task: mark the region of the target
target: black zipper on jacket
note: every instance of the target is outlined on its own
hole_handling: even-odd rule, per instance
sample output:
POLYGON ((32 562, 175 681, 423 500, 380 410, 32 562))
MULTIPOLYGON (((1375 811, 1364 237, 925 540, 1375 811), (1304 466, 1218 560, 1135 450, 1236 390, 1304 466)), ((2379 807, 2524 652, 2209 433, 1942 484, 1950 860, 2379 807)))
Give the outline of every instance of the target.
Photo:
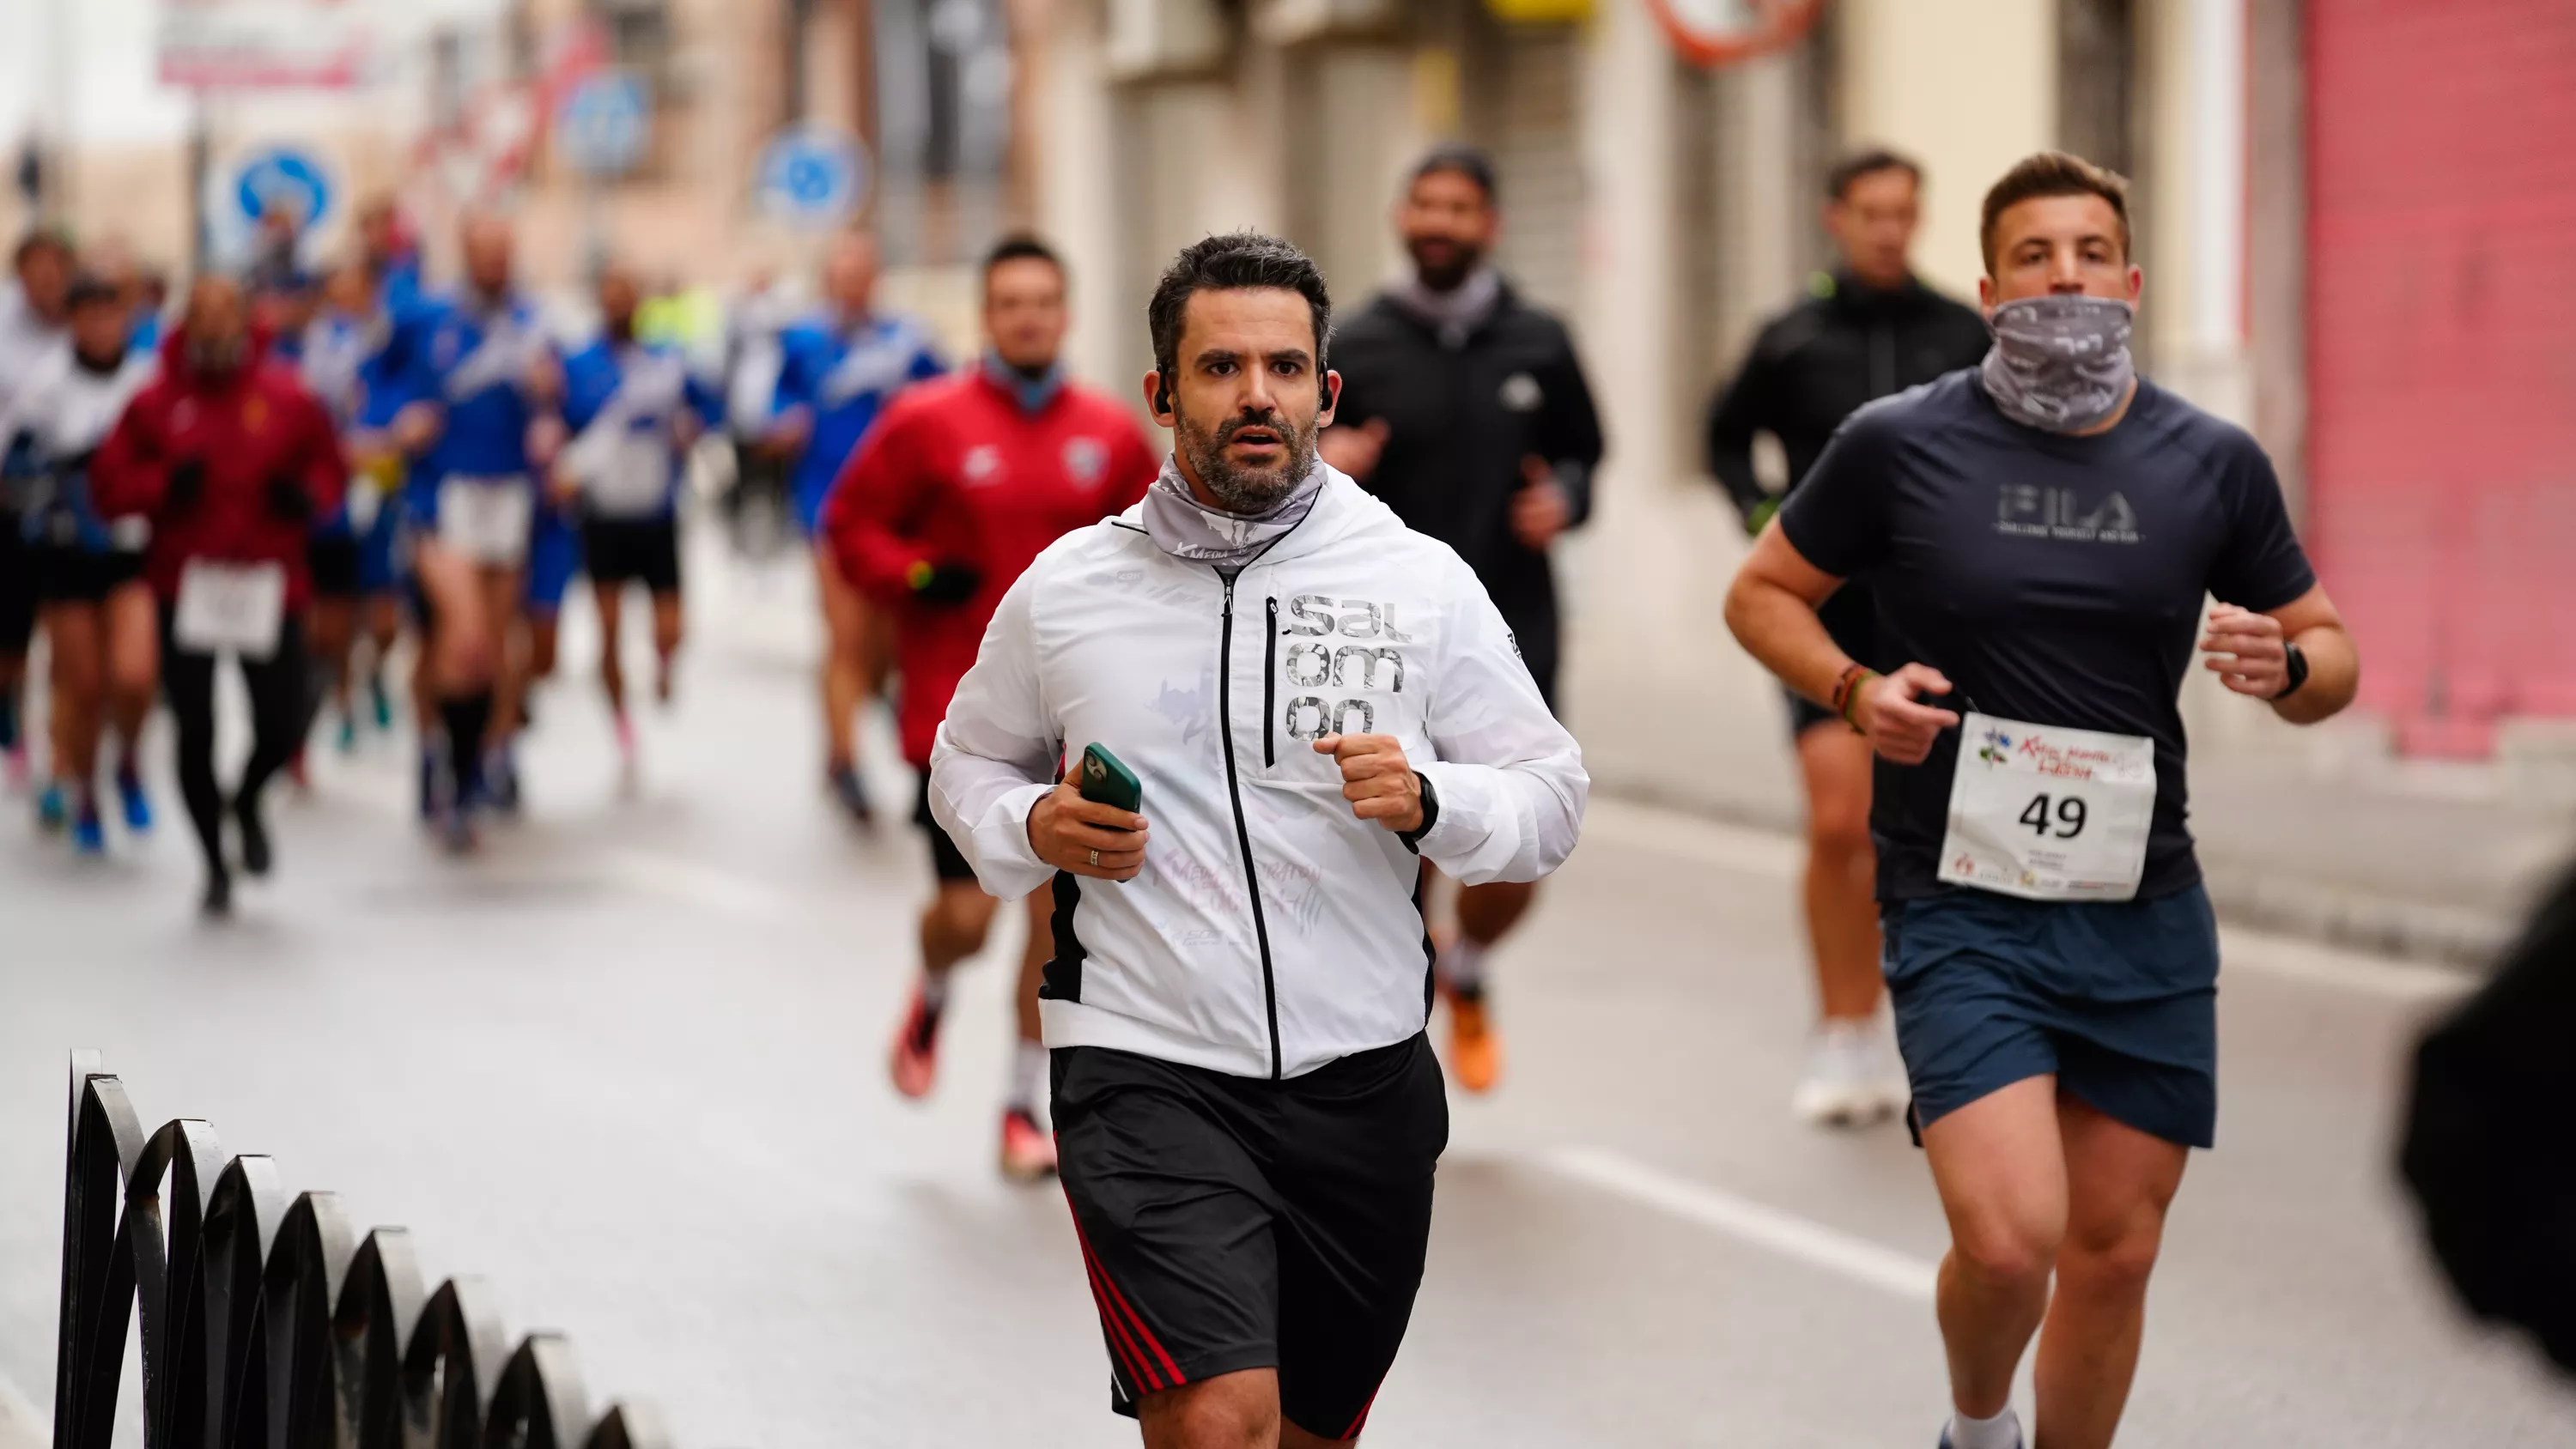
POLYGON ((1239 785, 1231 721, 1231 642, 1236 575, 1219 572, 1224 591, 1221 630, 1219 683, 1220 729, 1228 786, 1248 888, 1262 971, 1273 1080, 1281 1076, 1281 1051, 1273 964, 1261 899, 1259 879, 1250 847, 1248 827, 1239 785))
POLYGON ((1274 596, 1266 600, 1266 632, 1264 654, 1263 721, 1265 769, 1276 768, 1274 727, 1275 709, 1276 649, 1278 633, 1278 599, 1274 596))

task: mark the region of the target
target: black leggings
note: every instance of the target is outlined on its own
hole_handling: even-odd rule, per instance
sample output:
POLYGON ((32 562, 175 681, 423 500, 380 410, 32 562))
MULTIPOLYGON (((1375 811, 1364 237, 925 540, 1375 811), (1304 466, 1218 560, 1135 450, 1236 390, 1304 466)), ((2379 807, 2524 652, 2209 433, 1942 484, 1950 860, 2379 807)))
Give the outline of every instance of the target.
MULTIPOLYGON (((215 773, 215 692, 217 656, 183 650, 172 635, 172 610, 165 605, 162 616, 163 643, 162 682, 176 727, 177 771, 182 795, 210 873, 227 874, 222 851, 222 826, 226 803, 215 773)), ((253 749, 235 795, 253 815, 266 784, 290 760, 311 722, 310 673, 301 621, 290 614, 282 625, 276 650, 267 660, 239 660, 250 698, 254 729, 253 749)))

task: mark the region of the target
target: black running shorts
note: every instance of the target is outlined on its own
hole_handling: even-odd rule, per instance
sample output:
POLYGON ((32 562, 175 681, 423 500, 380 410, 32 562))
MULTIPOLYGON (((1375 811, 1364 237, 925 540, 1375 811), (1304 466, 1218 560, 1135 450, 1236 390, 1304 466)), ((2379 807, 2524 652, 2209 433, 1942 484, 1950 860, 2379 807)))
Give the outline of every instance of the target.
POLYGON ((1091 1046, 1052 1052, 1052 1108, 1061 1166, 1113 1370, 1112 1409, 1134 1417, 1142 1396, 1245 1369, 1275 1368, 1285 1419, 1327 1440, 1355 1437, 1400 1346, 1425 1265, 1436 1161, 1448 1142, 1448 1111, 1440 1070, 1426 1036, 1420 1036, 1281 1081, 1238 1077, 1091 1046))
POLYGON ((352 533, 315 534, 307 541, 307 559, 312 591, 316 598, 331 600, 354 600, 361 596, 362 551, 360 540, 352 533))
POLYGON ((638 581, 653 595, 677 594, 681 586, 676 520, 668 518, 626 519, 594 516, 583 522, 585 568, 596 585, 615 586, 638 581))
POLYGON ((936 879, 943 885, 951 883, 976 883, 977 877, 973 867, 931 812, 928 769, 923 768, 919 772, 914 823, 922 829, 929 843, 936 879))
POLYGON ((127 550, 95 550, 56 544, 29 544, 26 552, 39 604, 100 604, 117 589, 142 578, 143 555, 127 550))
POLYGON ((17 658, 26 655, 33 631, 37 607, 37 582, 33 554, 23 539, 21 517, 13 510, 0 507, 0 657, 17 658))

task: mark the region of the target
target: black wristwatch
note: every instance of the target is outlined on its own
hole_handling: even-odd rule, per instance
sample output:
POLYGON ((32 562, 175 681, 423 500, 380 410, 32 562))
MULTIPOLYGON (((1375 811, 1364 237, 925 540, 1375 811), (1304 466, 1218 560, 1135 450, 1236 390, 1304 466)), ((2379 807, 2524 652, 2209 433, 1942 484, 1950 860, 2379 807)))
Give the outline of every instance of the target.
POLYGON ((1421 824, 1413 831, 1399 833, 1398 837, 1409 850, 1419 855, 1419 841, 1437 825, 1439 809, 1438 797, 1430 778, 1416 771, 1422 811, 1421 824))
POLYGON ((2310 665, 2305 653, 2295 641, 2285 643, 2285 656, 2287 669, 2287 683, 2272 699, 2276 701, 2287 698, 2303 687, 2310 675, 2310 665))

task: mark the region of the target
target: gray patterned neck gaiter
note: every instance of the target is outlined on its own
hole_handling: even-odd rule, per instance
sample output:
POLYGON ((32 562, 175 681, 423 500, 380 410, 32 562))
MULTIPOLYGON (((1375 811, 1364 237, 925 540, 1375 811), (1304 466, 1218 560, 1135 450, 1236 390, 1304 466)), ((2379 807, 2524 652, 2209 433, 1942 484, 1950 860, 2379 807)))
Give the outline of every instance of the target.
POLYGON ((1187 561, 1209 564, 1221 569, 1240 569, 1304 520, 1320 495, 1330 471, 1319 459, 1305 477, 1271 508, 1251 516, 1212 509, 1199 502, 1173 459, 1167 457, 1160 475, 1143 500, 1143 522, 1151 539, 1166 552, 1187 561))
POLYGON ((2136 375, 2129 347, 2134 318, 2132 305, 2121 300, 2078 295, 2051 295, 2019 299, 1999 305, 1988 320, 1995 342, 1982 363, 1981 376, 1986 393, 2006 416, 2029 427, 2060 433, 2080 433, 2109 417, 2125 400, 2136 375))

